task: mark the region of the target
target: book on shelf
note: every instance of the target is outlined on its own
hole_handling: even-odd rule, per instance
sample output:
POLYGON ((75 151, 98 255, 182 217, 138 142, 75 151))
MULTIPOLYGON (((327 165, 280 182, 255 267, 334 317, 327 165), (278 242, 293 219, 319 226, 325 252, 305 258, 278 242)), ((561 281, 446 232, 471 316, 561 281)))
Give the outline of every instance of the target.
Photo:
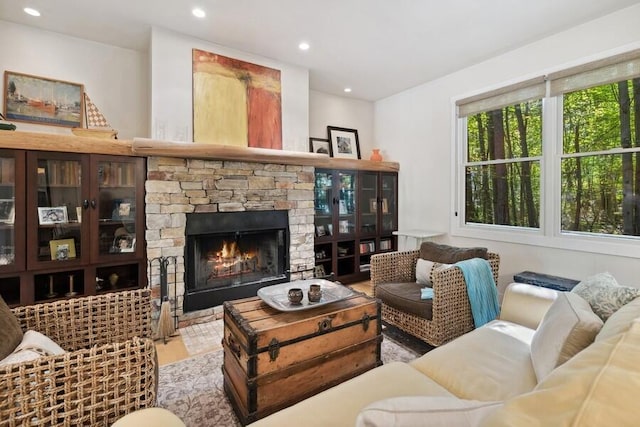
POLYGON ((363 254, 373 252, 375 252, 375 242, 373 241, 370 241, 366 242, 361 242, 359 247, 360 249, 360 253, 363 254))
POLYGON ((370 271, 371 267, 371 265, 369 264, 361 264, 359 267, 360 272, 363 272, 370 271))
POLYGON ((380 250, 390 250, 392 247, 392 241, 390 240, 381 240, 380 243, 380 250))

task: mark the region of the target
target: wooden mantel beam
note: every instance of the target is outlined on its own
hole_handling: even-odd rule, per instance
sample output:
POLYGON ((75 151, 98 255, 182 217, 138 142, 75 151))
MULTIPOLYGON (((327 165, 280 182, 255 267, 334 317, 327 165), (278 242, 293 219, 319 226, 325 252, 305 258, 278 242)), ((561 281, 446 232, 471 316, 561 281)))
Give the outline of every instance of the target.
POLYGON ((0 131, 0 148, 83 153, 89 153, 146 157, 153 156, 206 159, 311 166, 318 168, 356 170, 364 170, 398 172, 400 163, 394 162, 375 162, 368 160, 360 160, 332 158, 320 154, 270 149, 238 147, 214 144, 191 143, 162 141, 144 138, 135 138, 131 140, 118 140, 55 134, 15 131, 0 131))

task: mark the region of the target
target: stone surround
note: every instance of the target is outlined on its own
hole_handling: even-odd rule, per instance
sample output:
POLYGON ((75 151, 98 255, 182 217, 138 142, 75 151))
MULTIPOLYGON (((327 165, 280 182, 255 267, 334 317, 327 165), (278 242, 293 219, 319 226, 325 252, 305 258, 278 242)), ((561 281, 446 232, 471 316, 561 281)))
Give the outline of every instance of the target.
MULTIPOLYGON (((289 248, 291 280, 312 278, 314 268, 314 167, 291 165, 151 156, 147 162, 147 179, 145 186, 147 259, 151 260, 158 257, 176 257, 177 277, 169 276, 169 295, 182 324, 190 318, 212 315, 215 308, 186 314, 181 310, 185 291, 184 272, 185 230, 187 213, 255 211, 270 210, 288 210, 289 217, 290 248, 289 248)), ((160 305, 159 271, 150 271, 149 278, 157 309, 160 305)))

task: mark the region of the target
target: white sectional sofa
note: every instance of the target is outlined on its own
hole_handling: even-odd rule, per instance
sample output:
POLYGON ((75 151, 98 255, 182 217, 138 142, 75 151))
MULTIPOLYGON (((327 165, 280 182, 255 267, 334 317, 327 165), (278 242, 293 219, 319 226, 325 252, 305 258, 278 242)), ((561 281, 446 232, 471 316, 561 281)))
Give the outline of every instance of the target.
POLYGON ((513 283, 506 290, 499 318, 438 348, 408 363, 393 362, 379 367, 251 424, 255 427, 304 425, 309 426, 511 426, 608 425, 625 426, 640 422, 640 406, 636 401, 640 393, 640 318, 640 297, 625 305, 604 323, 593 312, 587 302, 576 294, 555 291, 530 285, 513 283))

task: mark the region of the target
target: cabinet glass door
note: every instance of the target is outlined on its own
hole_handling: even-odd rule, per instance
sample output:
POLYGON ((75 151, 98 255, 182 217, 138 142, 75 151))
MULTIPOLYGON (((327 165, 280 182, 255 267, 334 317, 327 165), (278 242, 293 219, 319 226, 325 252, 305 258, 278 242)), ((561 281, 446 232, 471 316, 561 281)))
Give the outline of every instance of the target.
POLYGON ((390 233, 397 230, 397 174, 382 174, 381 179, 381 229, 383 233, 390 233))
POLYGON ((333 175, 332 171, 316 171, 315 178, 314 197, 315 219, 315 234, 316 238, 328 237, 333 235, 333 213, 334 209, 333 182, 333 175))
MULTIPOLYGON (((24 228, 23 218, 25 216, 21 210, 16 214, 16 209, 23 205, 24 187, 17 194, 16 187, 16 156, 10 151, 0 151, 0 271, 13 271, 18 267, 17 264, 16 256, 19 243, 16 234, 16 230, 24 228), (23 224, 18 228, 15 223, 23 224)), ((19 169, 23 170, 24 162, 19 169)))
POLYGON ((356 230, 356 196, 355 192, 356 186, 356 172, 350 172, 340 171, 338 174, 338 186, 339 186, 337 199, 338 205, 338 235, 353 235, 356 230))
POLYGON ((379 203, 378 196, 378 174, 374 172, 362 172, 361 176, 359 197, 360 215, 359 228, 360 226, 360 234, 367 235, 377 233, 379 203))
POLYGON ((35 255, 38 262, 69 262, 80 259, 83 255, 82 222, 83 201, 82 174, 82 161, 68 158, 62 156, 52 155, 52 157, 41 156, 37 160, 36 209, 37 219, 37 251, 35 255))
POLYGON ((109 159, 102 159, 97 162, 96 170, 97 175, 98 193, 97 211, 98 215, 98 257, 123 255, 135 253, 138 227, 136 207, 138 202, 136 198, 136 164, 132 162, 121 161, 109 159))

